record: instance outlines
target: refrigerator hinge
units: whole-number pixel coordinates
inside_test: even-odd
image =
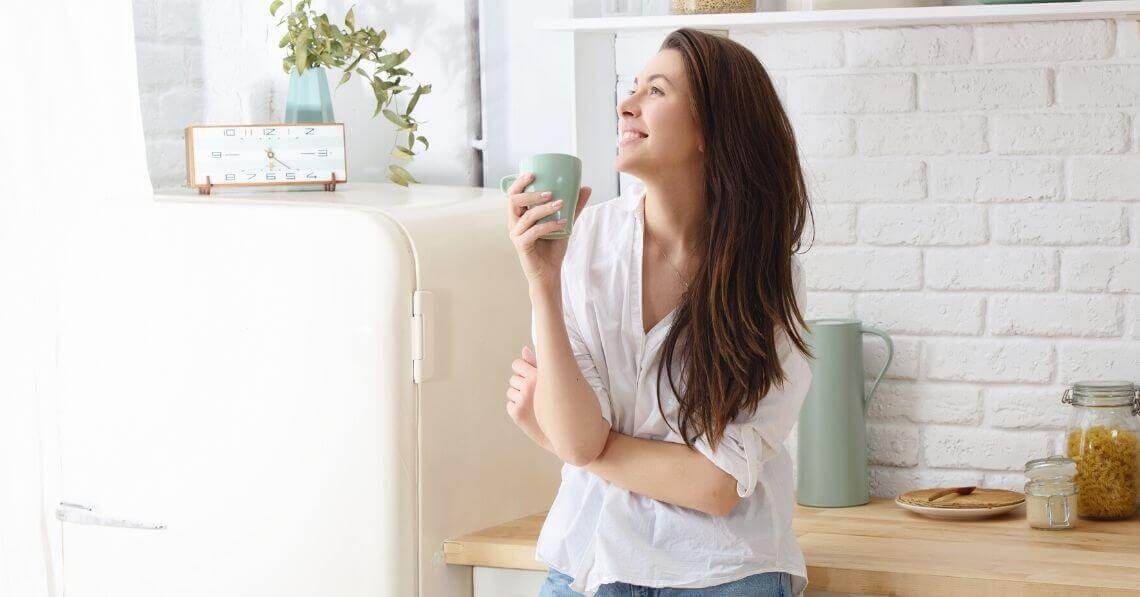
[[[412,364],[413,382],[421,383],[429,378],[432,372],[432,366],[431,351],[435,349],[432,342],[433,336],[433,319],[432,315],[434,302],[433,294],[429,291],[414,291],[413,298],[413,307],[411,320],[412,326]]]

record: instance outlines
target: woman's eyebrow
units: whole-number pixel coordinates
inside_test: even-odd
[[[667,83],[672,84],[670,80],[666,76],[662,74],[653,74],[648,77],[648,82],[658,78],[664,79]],[[638,80],[636,76],[635,76],[632,82],[636,85]]]

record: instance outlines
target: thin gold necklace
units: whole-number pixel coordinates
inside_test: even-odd
[[[650,239],[657,248],[660,254],[670,267],[676,274],[678,278],[683,284],[685,289],[687,290],[689,286],[689,282],[684,277],[681,273],[673,264],[666,255],[654,236],[649,232],[646,226],[646,231]]]

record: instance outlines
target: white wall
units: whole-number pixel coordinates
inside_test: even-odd
[[[895,342],[895,358],[871,406],[869,432],[873,493],[882,497],[928,485],[981,485],[1021,489],[1025,461],[1064,449],[1061,440],[1070,407],[1060,402],[1066,384],[1085,379],[1140,379],[1140,65],[1140,32],[1134,20],[732,34],[759,56],[777,81],[814,187],[816,242],[804,257],[809,287],[808,317],[853,316],[889,331]],[[656,33],[617,36],[619,87],[627,85],[664,37]],[[877,373],[885,358],[880,340],[867,339],[867,376]]]
[[[134,0],[134,8],[140,90],[152,181],[156,188],[180,187],[185,178],[183,129],[186,125],[234,122],[269,122],[282,120],[289,79],[280,67],[283,51],[276,46],[283,32],[268,12],[268,2],[231,2],[224,0]],[[420,98],[413,115],[425,121],[420,130],[432,146],[406,166],[422,183],[466,184],[475,179],[475,160],[467,129],[468,105],[466,90],[469,65],[464,0],[389,0],[383,3],[358,3],[355,12],[357,24],[388,31],[385,48],[412,50],[407,65],[419,82],[432,84],[432,92]],[[387,156],[393,145],[395,129],[384,117],[370,118],[375,105],[370,87],[357,77],[333,93],[335,118],[346,123],[350,181],[386,181],[386,167],[394,162]],[[339,20],[352,3],[343,0],[317,1],[313,7]],[[402,93],[394,102],[402,109],[410,95]],[[330,72],[330,86],[335,88],[340,71]]]

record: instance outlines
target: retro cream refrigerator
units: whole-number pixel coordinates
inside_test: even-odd
[[[126,216],[113,208],[76,229],[65,272],[60,334],[62,494],[56,516],[62,532],[63,572],[67,597],[333,596],[342,597],[464,597],[471,594],[471,569],[443,563],[443,540],[548,508],[557,490],[561,464],[515,429],[504,408],[511,361],[530,340],[530,299],[506,230],[504,198],[496,189],[423,185],[349,184],[334,192],[217,193],[210,196],[168,194]]]

